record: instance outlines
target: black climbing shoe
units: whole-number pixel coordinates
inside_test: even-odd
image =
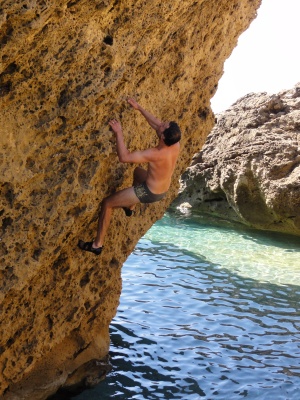
[[[78,247],[82,250],[90,252],[96,255],[100,255],[102,251],[103,247],[95,248],[92,247],[93,243],[94,242],[85,242],[81,240],[79,240],[78,245]]]

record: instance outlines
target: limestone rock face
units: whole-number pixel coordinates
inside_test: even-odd
[[[261,0],[222,0],[213,2],[184,0],[119,0],[114,1],[98,0],[5,0],[1,2],[0,25],[0,128],[1,156],[0,251],[1,269],[0,396],[4,399],[43,399],[69,382],[74,386],[76,377],[82,374],[82,367],[93,360],[104,360],[109,350],[109,325],[116,312],[121,291],[121,267],[138,240],[162,214],[177,194],[179,177],[190,163],[192,155],[201,147],[214,122],[210,101],[223,70],[223,63],[236,45],[238,37],[249,25],[255,14]],[[119,118],[123,124],[126,144],[131,151],[155,145],[155,135],[140,115],[128,106],[125,100],[128,95],[133,96],[146,108],[162,119],[178,121],[183,133],[182,150],[171,188],[166,199],[158,204],[139,206],[134,218],[126,218],[122,210],[115,210],[102,257],[82,253],[76,247],[78,239],[90,240],[95,233],[100,202],[106,195],[131,185],[133,167],[117,162],[114,134],[108,128],[109,118]]]
[[[269,95],[265,93],[250,94],[237,101],[231,108],[217,116],[217,122],[201,151],[195,155],[192,164],[183,175],[180,197],[175,201],[177,205],[186,202],[196,210],[239,221],[255,228],[283,232],[291,234],[300,235],[300,83],[291,90],[283,91],[275,95]]]

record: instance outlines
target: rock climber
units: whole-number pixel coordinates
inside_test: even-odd
[[[159,141],[156,147],[141,151],[136,151],[130,152],[125,145],[122,128],[120,122],[115,119],[110,120],[109,124],[116,136],[116,144],[119,161],[123,163],[132,163],[137,164],[144,163],[148,163],[147,171],[140,167],[135,167],[133,178],[133,186],[117,192],[107,197],[102,201],[98,224],[97,234],[95,240],[90,242],[85,242],[79,239],[78,246],[80,249],[100,255],[102,251],[104,239],[110,223],[112,212],[114,208],[123,208],[125,212],[126,216],[132,216],[136,203],[151,203],[159,201],[164,198],[170,186],[171,179],[180,150],[181,131],[176,122],[163,122],[141,107],[142,106],[131,97],[127,101],[133,108],[141,113],[152,128],[156,131]]]

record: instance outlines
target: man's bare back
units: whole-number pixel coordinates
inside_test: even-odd
[[[171,146],[162,148],[157,147],[153,149],[154,157],[155,161],[149,161],[147,173],[146,183],[150,190],[154,193],[162,193],[166,192],[170,188],[171,180],[179,154],[180,148],[179,142]]]

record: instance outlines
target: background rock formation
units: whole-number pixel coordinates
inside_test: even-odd
[[[255,16],[260,0],[181,1],[107,0],[5,0],[1,2],[0,25],[1,65],[0,78],[1,202],[0,206],[1,232],[0,248],[1,270],[0,394],[3,399],[42,399],[62,385],[74,384],[77,369],[91,360],[105,358],[109,347],[109,323],[115,314],[121,291],[121,266],[139,239],[162,214],[177,193],[179,177],[189,164],[192,155],[200,148],[213,125],[210,103],[223,69],[223,64],[236,44],[239,34],[246,29]],[[143,105],[161,118],[178,120],[183,132],[182,151],[169,196],[159,204],[138,207],[135,219],[127,219],[121,209],[115,212],[103,254],[100,258],[80,252],[76,246],[79,237],[87,240],[94,234],[100,201],[104,196],[131,184],[132,167],[117,162],[114,136],[108,128],[108,120],[113,117],[120,118],[124,126],[125,138],[130,150],[145,148],[155,143],[154,135],[140,116],[127,106],[124,100],[127,95],[135,96]]]
[[[217,116],[217,123],[210,134],[200,153],[196,154],[191,165],[183,175],[181,192],[175,204],[186,202],[199,211],[239,221],[255,228],[282,232],[300,235],[300,84],[291,90],[283,91],[276,95],[267,95],[266,93],[250,94],[237,101],[231,108]]]

